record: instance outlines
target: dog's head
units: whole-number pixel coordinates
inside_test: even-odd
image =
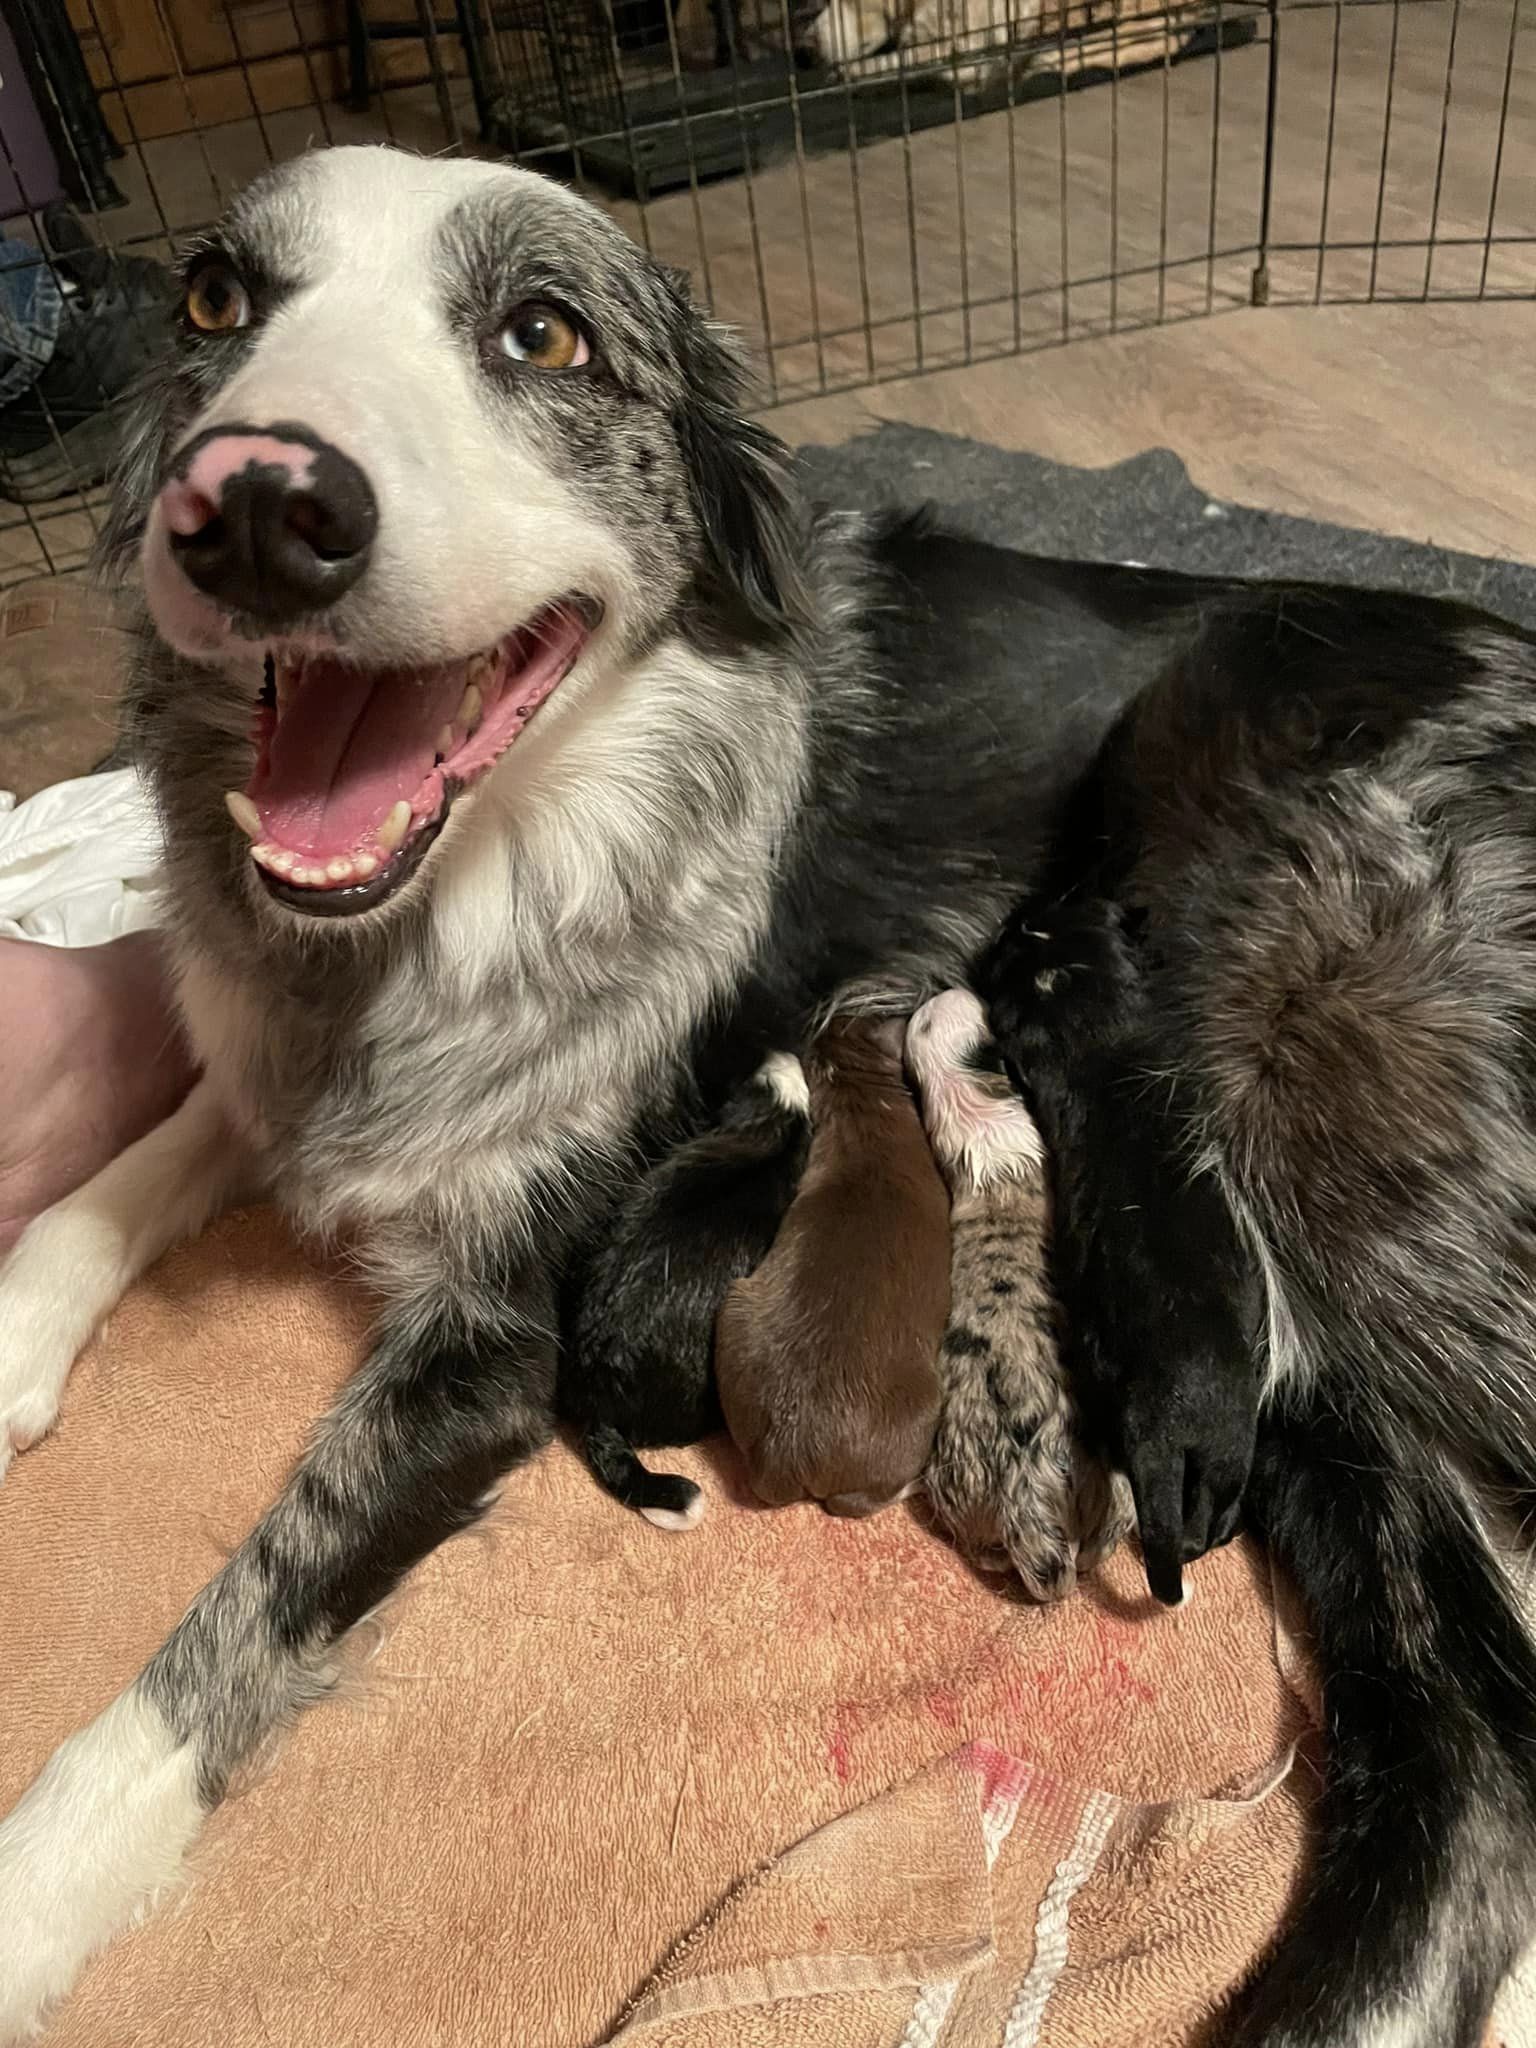
[[[224,802],[250,847],[247,883],[298,913],[347,915],[383,904],[417,868],[458,796],[495,772],[514,742],[533,750],[595,684],[670,629],[739,639],[792,633],[805,611],[801,520],[776,442],[740,417],[741,364],[690,303],[685,283],[644,255],[598,210],[550,181],[507,167],[348,147],[310,155],[263,178],[189,257],[177,342],[129,447],[107,543],[120,558],[137,548],[153,631],[170,650],[182,732],[198,717],[246,752]]]

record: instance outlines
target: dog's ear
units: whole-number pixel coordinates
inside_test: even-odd
[[[808,507],[793,476],[789,451],[768,431],[743,417],[740,408],[747,382],[742,356],[721,330],[710,326],[692,304],[686,273],[668,272],[665,279],[677,303],[683,389],[674,420],[690,479],[695,511],[708,551],[713,581],[759,626],[781,631],[810,621],[815,607],[806,576],[809,529]]]

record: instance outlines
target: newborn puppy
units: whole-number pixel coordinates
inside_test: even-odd
[[[940,1402],[937,1357],[949,1306],[949,1202],[903,1072],[901,1021],[844,1018],[826,1027],[805,1059],[813,1137],[803,1182],[767,1257],[754,1274],[731,1284],[717,1326],[716,1367],[724,1418],[747,1462],[753,1489],[771,1505],[811,1496],[842,1516],[869,1514],[902,1495],[919,1477],[931,1448]]]
[[[951,1189],[951,1313],[940,1356],[944,1403],[924,1482],[935,1515],[975,1564],[1015,1570],[1027,1594],[1041,1602],[1060,1599],[1119,1543],[1132,1522],[1128,1491],[1077,1444],[1072,1400],[1057,1346],[1058,1313],[1047,1279],[1050,1208],[1044,1151],[1036,1125],[1012,1084],[976,997],[954,989],[925,1003],[908,1025],[907,1057],[932,1147]]]
[[[1113,901],[1093,899],[1048,910],[1027,904],[1015,910],[978,966],[977,980],[998,1046],[1027,1087],[1052,1159],[1054,1191],[1053,1279],[1064,1310],[1066,1357],[1089,1443],[1130,1478],[1149,1586],[1158,1600],[1177,1605],[1182,1597],[1182,1566],[1235,1534],[1254,1449],[1263,1378],[1264,1296],[1256,1262],[1217,1180],[1188,1156],[1199,1114],[1170,1078],[1142,957]]]
[[[665,1529],[690,1527],[703,1514],[704,1498],[696,1484],[678,1475],[650,1473],[632,1447],[692,1443],[722,1427],[710,1364],[715,1321],[729,1283],[754,1268],[768,1250],[794,1195],[811,1141],[804,1074],[794,1057],[774,1053],[752,1081],[729,1101],[719,1124],[666,1155],[626,1196],[568,1282],[570,1307],[558,1379],[557,1411],[580,1431],[584,1456],[595,1477],[613,1496]]]

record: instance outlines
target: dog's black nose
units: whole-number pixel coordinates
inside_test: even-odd
[[[346,454],[297,427],[215,429],[183,452],[160,498],[171,555],[195,587],[220,605],[275,627],[325,609],[356,583],[366,568],[378,527],[377,503],[365,473]]]

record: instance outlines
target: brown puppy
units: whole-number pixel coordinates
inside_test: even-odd
[[[775,1506],[810,1496],[842,1515],[867,1515],[904,1494],[920,1476],[933,1442],[942,1397],[936,1357],[946,1329],[950,1290],[949,1198],[903,1072],[903,1026],[898,1021],[841,1018],[823,1030],[804,1061],[813,1134],[804,1179],[766,1258],[753,1274],[731,1284],[717,1321],[716,1369],[722,1408],[759,1497]]]

